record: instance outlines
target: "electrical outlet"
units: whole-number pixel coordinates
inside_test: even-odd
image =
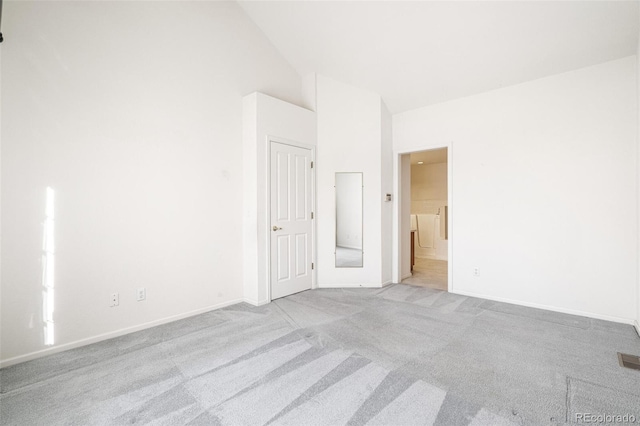
[[[479,277],[479,268],[477,267],[476,266],[473,270],[473,276],[478,277]]]
[[[111,294],[110,303],[110,307],[115,307],[119,305],[119,293],[113,293]]]
[[[136,297],[137,301],[142,301],[146,299],[146,288],[142,287],[138,288],[137,289]]]

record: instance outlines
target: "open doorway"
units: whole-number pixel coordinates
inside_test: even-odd
[[[410,153],[410,189],[404,196],[410,195],[409,223],[411,236],[410,241],[411,248],[410,253],[411,274],[402,281],[404,283],[448,291],[448,251],[449,239],[448,230],[449,214],[448,191],[448,148],[444,148],[435,149]],[[408,200],[404,200],[405,205],[409,204]]]

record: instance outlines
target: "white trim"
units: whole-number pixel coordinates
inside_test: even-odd
[[[401,154],[399,154],[394,151],[392,156],[393,166],[393,173],[392,177],[393,181],[393,185],[392,189],[396,195],[392,199],[392,280],[399,283],[404,279],[402,276],[402,271],[400,237],[400,218],[402,209],[401,206],[401,191],[402,187],[401,182],[402,171],[401,166]]]
[[[274,142],[304,149],[307,149],[315,153],[315,145],[296,141],[276,136],[271,135],[267,135],[267,139],[268,143]],[[314,164],[314,170],[315,168],[315,162]],[[270,150],[270,144],[269,147]],[[270,163],[270,158],[269,161]]]
[[[636,149],[635,163],[636,173],[636,186],[635,190],[636,194],[636,231],[637,235],[636,248],[636,259],[638,262],[636,265],[636,289],[635,293],[636,309],[636,319],[633,324],[639,337],[640,335],[640,44],[636,53],[636,108],[637,112],[636,117],[637,122],[636,143],[635,145]],[[640,17],[640,13],[637,15]]]
[[[312,228],[311,259],[312,263],[317,264],[316,254],[317,250],[316,246],[317,244],[316,229],[317,223],[316,219],[317,215],[316,202],[316,171],[317,167],[316,156],[316,146],[314,145],[288,139],[271,135],[267,135],[266,166],[266,173],[265,180],[267,184],[266,210],[266,242],[267,246],[266,253],[266,270],[267,302],[261,302],[257,305],[268,303],[272,300],[271,289],[271,273],[270,269],[271,265],[271,220],[270,216],[271,210],[271,155],[272,143],[276,143],[293,146],[298,148],[310,150],[311,160],[315,165],[311,169],[311,208],[314,213],[314,219],[312,219]],[[318,289],[317,278],[317,268],[311,271],[311,289]],[[253,304],[255,303],[247,302]]]
[[[525,302],[506,298],[494,297],[463,291],[457,291],[456,294],[483,299],[501,302],[521,306],[534,308],[561,313],[597,319],[632,325],[635,325],[633,319],[597,314],[578,310],[561,308],[554,306],[542,304]]]
[[[184,313],[171,316],[130,327],[125,328],[72,342],[48,348],[0,361],[0,368],[4,368],[13,365],[50,355],[72,349],[84,346],[139,331],[175,321],[190,317],[240,303],[244,300],[242,299],[236,299]]]
[[[370,284],[364,283],[366,284],[354,283],[331,283],[329,284],[323,284],[318,287],[320,289],[325,289],[348,288],[381,288],[387,284]]]
[[[252,299],[244,298],[243,300],[244,302],[256,307],[262,306],[270,303],[270,300],[256,301]]]
[[[413,274],[411,271],[410,273],[406,275],[401,277],[400,282],[404,280],[405,279],[409,278],[413,276]]]
[[[391,280],[390,280],[383,282],[381,285],[381,287],[385,287],[392,284],[394,282]]]

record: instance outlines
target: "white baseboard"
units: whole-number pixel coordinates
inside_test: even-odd
[[[381,287],[385,287],[392,284],[393,282],[392,280],[388,280],[388,281],[382,283],[381,286]]]
[[[494,297],[463,291],[456,291],[450,290],[451,293],[472,297],[506,303],[556,312],[591,318],[609,321],[626,324],[634,325],[635,321],[632,319],[592,313],[578,310],[561,308],[559,307],[535,303],[526,302],[504,298]]]
[[[256,307],[265,305],[271,302],[269,300],[257,301],[256,301],[252,299],[244,298],[243,301]]]
[[[338,283],[336,284],[323,284],[319,285],[318,289],[326,289],[347,288],[380,288],[382,284],[365,283],[367,284],[351,283]]]
[[[37,351],[3,360],[0,360],[0,368],[6,367],[35,359],[98,342],[128,334],[193,316],[236,304],[242,302],[244,299],[235,299],[229,301],[187,312],[160,319],[134,326],[125,328],[72,342],[51,347]]]
[[[413,276],[413,275],[410,271],[410,273],[405,275],[401,277],[401,281],[408,278]]]
[[[634,321],[634,326],[639,337],[640,337],[640,323],[638,321]]]

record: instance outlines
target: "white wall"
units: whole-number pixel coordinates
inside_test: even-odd
[[[4,2],[2,55],[2,269],[1,334],[4,365],[46,353],[42,350],[66,348],[242,300],[243,296],[242,96],[257,90],[300,103],[301,79],[234,2]],[[55,190],[55,346],[45,348],[43,343],[42,252],[46,187]],[[147,288],[147,301],[135,302],[135,287]],[[109,308],[109,294],[120,292],[120,307]]]
[[[383,164],[381,99],[379,95],[344,84],[318,74],[315,79],[316,87],[315,91],[318,133],[317,164],[317,194],[318,264],[317,281],[319,287],[380,286],[382,282],[382,190],[381,177]],[[335,268],[335,192],[334,185],[336,172],[363,172],[363,268]],[[390,157],[390,149],[385,156]],[[305,89],[308,94],[314,91]]]
[[[381,239],[382,248],[381,259],[381,281],[384,286],[392,282],[392,265],[393,231],[392,227],[393,221],[393,199],[399,195],[393,193],[393,184],[392,125],[392,117],[385,103],[381,99],[381,176],[382,194],[383,198],[381,219],[382,223],[381,230],[382,234]],[[392,201],[386,201],[386,194],[392,194]]]
[[[396,153],[414,151],[450,144],[451,180],[451,212],[453,261],[452,292],[628,322],[637,315],[637,302],[634,298],[638,263],[636,166],[637,150],[635,57],[614,61],[462,99],[394,115],[394,149]],[[479,267],[480,277],[473,277],[473,267]]]
[[[269,176],[268,172],[269,150],[269,140],[274,139],[281,142],[290,142],[308,145],[313,148],[316,144],[316,118],[314,112],[258,92],[243,97],[243,162],[244,166],[243,181],[243,268],[244,272],[243,283],[245,301],[255,305],[261,305],[270,302],[269,279],[270,224],[268,220],[269,204]]]

